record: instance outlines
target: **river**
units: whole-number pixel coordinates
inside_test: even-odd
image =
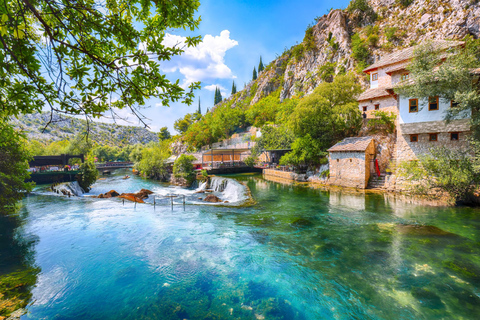
[[[17,272],[25,278],[21,294],[28,302],[23,319],[324,319],[477,319],[480,312],[480,210],[466,207],[439,207],[415,205],[380,194],[357,194],[335,191],[325,191],[270,182],[257,175],[238,175],[233,177],[248,186],[256,203],[236,207],[244,196],[235,197],[228,191],[229,203],[217,205],[203,203],[194,192],[135,177],[123,181],[124,171],[120,171],[96,183],[90,194],[97,195],[113,189],[119,192],[135,192],[145,187],[155,192],[155,208],[152,196],[143,204],[111,199],[61,196],[39,186],[22,203],[22,209],[14,216],[16,222],[13,234],[3,233],[0,248],[0,277]],[[179,194],[172,207],[168,194]],[[11,227],[3,224],[4,231]]]

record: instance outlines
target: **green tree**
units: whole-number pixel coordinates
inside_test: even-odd
[[[63,0],[27,0],[23,1],[3,0],[0,6],[0,99],[0,107],[6,115],[39,112],[46,104],[53,111],[76,115],[81,114],[97,116],[112,108],[136,108],[145,104],[150,97],[157,97],[166,106],[171,102],[181,100],[187,103],[192,103],[194,89],[199,88],[199,83],[192,83],[186,92],[177,81],[169,81],[161,71],[160,63],[183,53],[182,46],[167,47],[163,43],[167,30],[179,28],[195,31],[201,18],[193,18],[200,4],[198,0],[184,0],[180,5],[170,2],[132,0],[128,2],[114,0],[101,2],[89,1],[74,2]],[[187,47],[195,46],[202,39],[198,36],[189,37],[184,41]]]
[[[262,61],[262,57],[260,55],[260,60],[258,68],[258,73],[260,73],[264,70],[264,66]]]
[[[33,184],[23,182],[30,176],[27,170],[29,167],[28,162],[31,158],[28,152],[25,138],[19,133],[9,124],[4,120],[0,118],[0,209],[4,207],[12,206],[23,197],[23,192],[31,191]]]
[[[193,166],[193,161],[197,158],[193,157],[195,156],[182,154],[178,158],[175,162],[173,166],[173,174],[175,178],[182,178],[186,180],[187,184],[191,184],[195,179],[195,174]]]
[[[142,175],[146,177],[163,181],[166,181],[168,176],[168,166],[166,160],[170,157],[171,153],[168,141],[164,140],[157,144],[145,147],[141,151],[140,160],[135,163],[135,169],[139,171]]]
[[[234,95],[237,91],[237,89],[234,80],[232,83],[232,87],[231,94]]]
[[[280,165],[293,165],[297,166],[302,165],[310,166],[320,164],[322,158],[323,158],[328,154],[325,150],[324,147],[320,141],[312,138],[309,134],[304,136],[296,139],[292,144],[292,151],[284,155],[280,160]]]
[[[159,140],[162,141],[167,140],[171,138],[171,135],[167,127],[166,126],[161,128],[158,134]]]
[[[93,155],[89,154],[91,155],[86,156],[85,159],[84,163],[81,164],[79,170],[79,176],[77,180],[79,184],[84,190],[88,192],[90,190],[90,186],[93,185],[98,178],[98,171],[95,165]]]
[[[300,101],[290,117],[290,125],[297,137],[304,137],[308,134],[314,139],[318,139],[322,150],[326,150],[338,141],[346,137],[356,135],[362,124],[361,116],[356,98],[361,93],[362,89],[356,78],[351,74],[346,75],[339,75],[330,83],[322,83],[309,95]]]
[[[198,104],[198,108],[197,113],[201,115],[202,114],[201,109],[201,105],[200,98],[199,96]]]
[[[295,139],[293,132],[286,126],[280,126],[264,125],[261,130],[261,137],[256,139],[256,143],[253,149],[253,154],[261,154],[264,150],[286,149],[290,149],[291,145]]]
[[[175,121],[174,125],[174,129],[180,133],[182,134],[185,133],[193,122],[193,115],[191,114],[186,114],[184,118],[178,119]]]
[[[221,94],[221,90],[217,87],[216,88],[214,101],[214,105],[215,105],[219,103],[223,100],[223,98]]]
[[[257,72],[255,68],[255,66],[253,70],[253,75],[252,80],[256,80],[257,78]]]

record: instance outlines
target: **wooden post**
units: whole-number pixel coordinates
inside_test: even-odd
[[[213,163],[214,165],[213,158],[213,147],[211,147],[211,167],[213,170]]]
[[[156,205],[156,200],[154,195],[154,209]]]
[[[135,205],[134,203],[134,208],[136,208],[136,204],[137,202],[135,197],[134,196],[134,201]]]
[[[183,205],[185,211],[185,195],[183,195]]]
[[[234,149],[232,149],[232,168],[234,165]]]
[[[173,197],[169,197],[171,198],[171,207],[173,211]]]
[[[126,200],[122,198],[122,202],[124,206],[125,201]]]

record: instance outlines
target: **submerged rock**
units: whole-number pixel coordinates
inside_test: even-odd
[[[212,194],[210,194],[205,197],[204,201],[209,202],[215,203],[220,202],[222,202],[222,200],[216,196]]]
[[[434,226],[414,225],[398,225],[397,224],[396,229],[399,233],[408,235],[417,236],[442,236],[455,237],[458,235],[443,230],[439,228]]]
[[[298,219],[297,219],[291,223],[291,226],[297,228],[303,228],[310,227],[314,225],[311,221],[310,221],[306,219],[300,218]]]

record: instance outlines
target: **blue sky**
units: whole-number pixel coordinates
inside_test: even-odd
[[[258,67],[260,55],[266,65],[288,48],[302,41],[306,27],[314,21],[315,17],[325,15],[330,8],[345,8],[350,0],[331,1],[317,0],[305,0],[289,1],[283,0],[271,1],[233,0],[227,1],[201,0],[199,11],[202,21],[198,30],[193,33],[187,33],[174,30],[170,30],[168,40],[174,43],[187,35],[200,35],[205,39],[196,49],[189,49],[181,56],[161,65],[166,74],[171,80],[180,79],[180,83],[186,84],[192,81],[202,81],[202,89],[197,91],[195,103],[189,106],[179,103],[172,104],[167,108],[154,99],[150,99],[150,107],[141,111],[149,120],[151,131],[158,131],[162,126],[167,126],[172,133],[176,133],[173,128],[174,121],[188,113],[194,112],[198,107],[198,98],[201,99],[202,113],[213,106],[214,92],[215,85],[222,87],[222,94],[224,98],[230,96],[232,81],[236,83],[238,92],[252,79],[253,66]],[[129,125],[137,125],[138,121],[132,120]],[[127,117],[127,113],[121,112],[122,116]]]

